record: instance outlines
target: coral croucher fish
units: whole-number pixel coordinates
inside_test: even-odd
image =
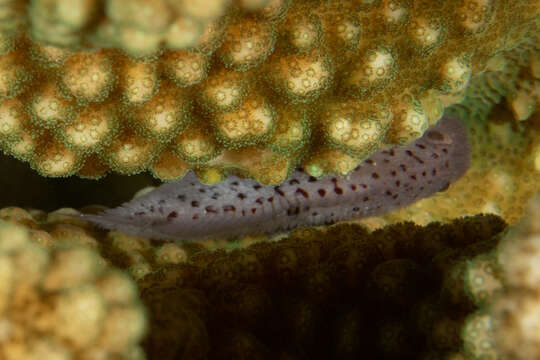
[[[411,204],[446,188],[465,173],[469,165],[470,150],[465,129],[458,118],[445,115],[419,139],[405,146],[378,151],[345,177],[328,176],[318,179],[299,169],[293,172],[287,180],[278,186],[263,186],[252,180],[231,175],[224,181],[214,185],[202,185],[191,171],[183,179],[162,185],[156,189],[121,206],[95,215],[76,215],[105,229],[116,230],[132,235],[161,239],[185,241],[266,233],[270,234],[299,227],[329,224],[341,220],[378,215],[393,209]]]

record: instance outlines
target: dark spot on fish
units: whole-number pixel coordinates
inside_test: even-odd
[[[422,159],[415,155],[412,151],[408,150],[406,150],[406,154],[413,158],[421,164],[425,163],[424,162]]]
[[[438,159],[439,157],[440,156],[436,153],[432,153],[431,157],[434,159]]]
[[[309,198],[309,196],[308,192],[301,188],[298,188],[296,191],[296,193],[298,193],[304,196],[305,198]]]
[[[400,182],[398,179],[395,183],[396,186],[399,187],[401,183]]]
[[[285,193],[281,190],[279,186],[275,186],[277,187],[274,187],[275,192],[279,194],[281,196],[285,196]]]
[[[300,184],[300,181],[296,179],[292,179],[289,181],[289,185]]]
[[[356,212],[360,210],[360,208],[358,207],[353,207],[353,209],[352,210]]]
[[[217,210],[212,206],[207,206],[206,208],[205,206],[205,211],[208,213],[215,213],[213,214],[217,213]]]
[[[257,209],[258,208],[252,208],[251,210],[252,214],[255,214]]]
[[[390,163],[390,160],[386,159],[383,159],[383,162],[386,163]]]
[[[308,181],[309,182],[316,182],[317,180],[318,179],[312,176],[309,176]]]
[[[363,200],[364,202],[369,201],[369,197],[365,196],[364,198],[363,196]]]
[[[364,184],[360,184],[360,186],[364,189],[368,189],[368,185]]]
[[[393,198],[394,200],[398,198],[399,194],[395,194],[394,196],[393,194]]]
[[[446,167],[444,168],[449,168],[449,161],[446,161],[444,165]]]
[[[423,175],[424,177],[427,175],[426,171],[423,171],[422,173],[422,177]]]
[[[236,186],[240,185],[239,184],[238,181],[235,181],[231,183],[231,185]]]
[[[436,176],[437,175],[437,171],[434,167],[432,170],[432,176]]]
[[[192,201],[191,203],[192,207],[199,207],[199,202],[195,201]]]
[[[421,149],[426,149],[426,146],[422,144],[415,144],[415,146]]]
[[[380,178],[379,177],[378,173],[372,173],[372,178],[376,179]]]
[[[266,200],[271,203],[272,203],[274,199],[274,197],[270,197]]]
[[[313,211],[312,216],[318,216],[318,212],[314,212]]]
[[[351,184],[353,185],[350,185],[350,187],[352,191],[356,191],[357,190],[357,186],[355,184]]]
[[[410,178],[414,180],[417,180],[417,177],[415,175],[411,175]]]
[[[391,175],[395,177],[396,175],[397,177],[397,173],[394,169],[392,172],[391,170]]]
[[[167,220],[170,220],[177,217],[178,215],[179,214],[175,211],[173,211],[169,213],[167,217]]]
[[[386,195],[391,196],[392,196],[392,192],[389,190],[387,190],[386,193]]]
[[[261,185],[257,184],[252,187],[256,190],[258,190],[262,188],[262,186]]]
[[[242,200],[246,198],[248,196],[244,195],[246,194],[240,193],[238,194],[238,198],[240,198]]]
[[[339,195],[342,195],[343,193],[343,189],[339,187],[335,187],[334,190],[335,193]]]
[[[138,216],[142,216],[146,214],[144,211],[138,211],[140,212],[135,212],[134,216],[135,215]]]
[[[177,195],[177,199],[178,199],[183,202],[183,200],[184,202],[186,198],[185,195],[181,194],[179,195]]]
[[[193,215],[192,219],[195,220],[199,219],[198,218],[198,214],[194,214],[196,215]]]
[[[200,193],[204,193],[207,191],[205,189],[201,188],[199,190]]]
[[[400,169],[401,167],[402,171],[406,172],[407,171],[407,167],[403,164],[400,164]]]
[[[318,192],[321,197],[324,197],[326,193],[327,192],[323,189],[319,189]]]
[[[255,202],[256,202],[261,205],[263,205],[264,198],[260,197],[261,198],[257,198]]]
[[[242,216],[245,216],[246,214],[244,208],[242,211]]]
[[[224,206],[223,207],[223,211],[225,212],[232,211],[234,212],[236,210],[234,206],[232,205],[226,205]]]
[[[447,148],[443,148],[442,150],[444,153],[448,153],[448,149]]]
[[[215,200],[217,200],[219,197],[219,193],[214,193],[211,198]]]
[[[372,165],[374,165],[375,162],[371,159],[367,159],[366,161],[365,159],[365,163]]]
[[[444,136],[439,132],[435,130],[429,130],[431,131],[427,131],[425,135],[428,139],[435,141],[440,141],[444,140]]]

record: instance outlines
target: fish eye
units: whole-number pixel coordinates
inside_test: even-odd
[[[446,136],[442,133],[436,130],[429,130],[425,133],[424,137],[426,141],[435,145],[438,144],[443,144],[448,145],[453,143],[453,141],[452,137]]]
[[[428,130],[425,135],[428,139],[436,142],[440,142],[444,140],[444,135],[443,135],[439,132],[435,130]]]

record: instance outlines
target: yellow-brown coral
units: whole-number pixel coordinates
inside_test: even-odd
[[[0,357],[7,360],[38,359],[87,359],[101,357],[114,357],[120,359],[144,359],[144,354],[138,344],[146,329],[146,317],[138,298],[135,283],[125,274],[108,267],[98,253],[86,246],[77,245],[53,246],[38,242],[36,232],[31,233],[22,227],[0,220],[0,275],[2,279],[0,293]]]
[[[163,154],[175,153],[192,168],[202,171],[236,171],[266,183],[279,183],[299,164],[316,177],[329,173],[345,174],[369,154],[383,146],[407,143],[418,137],[441,116],[443,108],[460,100],[471,79],[489,69],[488,62],[504,50],[520,53],[537,41],[537,6],[533,0],[472,2],[466,1],[335,1],[207,1],[203,7],[192,1],[96,0],[2,2],[0,36],[0,141],[3,151],[30,163],[43,176],[78,176],[97,178],[110,171],[130,174],[147,170],[166,180],[183,175],[173,169],[175,161],[163,161]],[[537,85],[522,82],[511,97],[518,117],[524,118],[537,100]],[[281,159],[272,176],[264,176],[267,164],[245,161],[261,154]]]

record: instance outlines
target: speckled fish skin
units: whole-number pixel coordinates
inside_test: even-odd
[[[387,150],[378,151],[346,177],[329,176],[317,179],[300,170],[295,171],[287,181],[278,186],[263,186],[252,180],[231,176],[221,183],[210,186],[201,184],[193,173],[189,173],[181,180],[165,184],[156,189],[117,208],[108,210],[96,215],[83,215],[82,217],[106,229],[117,230],[128,234],[153,238],[185,241],[263,233],[274,233],[302,226],[311,226],[331,223],[340,220],[378,215],[406,205],[445,189],[464,174],[469,165],[470,150],[465,129],[457,118],[444,116],[437,124],[426,132],[423,137],[408,145]]]

